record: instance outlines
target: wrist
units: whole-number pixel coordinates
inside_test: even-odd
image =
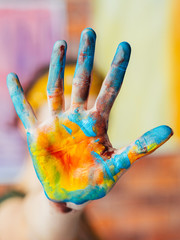
[[[25,203],[25,213],[27,224],[31,233],[33,239],[42,239],[44,240],[51,239],[53,240],[58,238],[63,239],[65,235],[67,239],[74,239],[74,237],[77,233],[80,220],[82,211],[83,208],[79,209],[75,209],[73,204],[70,209],[69,203],[68,205],[61,203],[55,203],[51,201],[47,198],[42,190],[35,194],[30,194],[26,196]],[[72,211],[68,211],[62,212],[63,205]]]

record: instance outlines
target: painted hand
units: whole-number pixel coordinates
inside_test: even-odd
[[[114,149],[109,141],[107,134],[108,120],[109,114],[114,101],[121,87],[130,56],[130,47],[128,43],[122,42],[118,47],[110,69],[103,83],[101,90],[93,108],[89,110],[86,108],[93,64],[96,34],[92,29],[86,29],[82,32],[76,69],[73,81],[71,105],[69,111],[64,111],[63,81],[64,73],[66,50],[66,41],[57,41],[54,46],[50,65],[50,69],[47,90],[49,107],[52,117],[43,123],[39,124],[30,106],[25,97],[17,76],[12,73],[8,75],[7,80],[8,88],[15,108],[26,130],[29,150],[32,158],[35,170],[47,196],[51,200],[57,202],[72,202],[77,204],[81,204],[87,201],[101,198],[107,194],[125,170],[129,168],[134,161],[152,152],[170,138],[172,131],[169,127],[165,126],[158,127],[146,133],[133,143],[126,147],[120,150]]]

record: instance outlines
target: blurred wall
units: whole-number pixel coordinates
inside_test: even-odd
[[[96,50],[96,64],[105,76],[109,68],[118,44],[122,41],[127,41],[131,44],[132,50],[130,62],[121,91],[113,108],[111,114],[109,130],[110,137],[114,145],[118,147],[136,139],[140,135],[146,131],[159,125],[166,124],[172,127],[175,133],[174,139],[160,149],[161,152],[175,148],[180,139],[180,112],[180,104],[178,104],[180,97],[180,83],[179,85],[180,67],[180,28],[178,23],[180,18],[180,4],[178,0],[165,0],[161,1],[151,0],[128,0],[124,1],[120,0],[114,0],[108,1],[101,0],[93,2],[94,12],[93,24],[98,36]]]

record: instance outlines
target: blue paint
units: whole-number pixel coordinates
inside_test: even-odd
[[[72,98],[72,102],[77,104],[82,105],[87,101],[89,90],[91,78],[91,72],[93,67],[94,57],[95,47],[96,35],[94,31],[90,28],[87,28],[82,31],[80,42],[78,55],[77,62],[74,75],[73,81]]]
[[[116,155],[112,158],[110,160],[106,160],[108,161],[108,164],[112,164],[114,167],[114,175],[115,175],[121,171],[123,169],[128,169],[131,165],[130,161],[128,157],[128,154],[130,147],[129,147],[126,149],[127,150],[118,155]]]
[[[112,67],[110,73],[108,77],[108,79],[111,83],[111,87],[113,87],[114,88],[116,92],[118,92],[122,84],[125,72],[128,65],[129,60],[131,52],[131,48],[129,44],[127,42],[123,42],[119,44],[115,54],[114,58],[112,62]]]
[[[71,136],[72,133],[72,129],[71,129],[63,124],[62,125],[65,129]]]
[[[101,156],[97,153],[93,151],[90,153],[96,158],[96,162],[97,162],[103,165],[104,168],[107,174],[112,181],[115,182],[115,181],[112,174],[111,174],[110,170],[107,165],[106,163]]]
[[[66,57],[66,53],[67,45],[65,41],[63,40],[59,40],[61,41],[57,41],[54,45],[52,54],[51,59],[49,74],[48,82],[47,87],[47,91],[49,95],[53,94],[58,87],[60,86],[60,82],[58,81],[62,81],[61,86],[64,87],[63,84],[64,72]],[[62,58],[62,56],[63,52],[59,52],[63,50],[60,48],[64,48],[64,54]],[[63,90],[65,89],[61,89],[59,90]]]
[[[131,48],[129,43],[125,42],[121,42],[118,46],[114,57],[112,62],[112,66],[113,64],[115,65],[119,68],[117,69],[121,71],[126,71],[126,69],[128,65],[129,60],[131,52]]]
[[[104,197],[107,193],[107,186],[97,185],[94,186],[90,185],[85,188],[86,189],[71,191],[69,192],[64,189],[58,189],[54,197],[54,199],[49,198],[49,197],[45,191],[44,192],[48,199],[55,202],[72,202],[78,205],[82,204],[88,201],[95,200]],[[63,198],[62,196],[67,196]]]
[[[95,142],[99,142],[100,139],[96,139]]]
[[[36,121],[35,115],[29,105],[29,104],[25,98],[24,93],[22,87],[19,82],[18,76],[16,74],[12,73],[9,73],[7,77],[7,85],[12,101],[16,111],[23,124],[25,128],[26,129],[30,129],[32,126]]]
[[[136,146],[137,144],[138,149],[138,153],[146,153],[147,151],[147,146],[148,146],[145,138],[141,138],[135,141]]]
[[[77,107],[74,111],[76,114],[79,113],[79,109]]]
[[[125,73],[129,60],[131,52],[131,48],[129,44],[127,42],[123,42],[119,44],[112,62],[110,71],[109,72],[105,80],[104,81],[103,86],[100,91],[100,93],[96,101],[97,110],[98,109],[99,109],[107,114],[109,113],[115,99],[116,98],[121,86],[122,85]]]
[[[173,133],[171,128],[165,125],[164,125],[157,127],[147,132],[142,136],[140,137],[139,141],[144,145],[143,141],[144,142],[145,142],[147,146],[152,144],[155,143],[158,145],[159,145],[166,141],[172,134]]]
[[[78,59],[75,71],[74,78],[80,81],[81,81],[81,77],[86,71],[87,79],[89,75],[90,76],[93,66],[94,57],[95,43],[96,39],[96,35],[93,29],[89,28],[87,28],[83,30],[81,36],[79,50],[78,55]],[[84,58],[83,62],[79,60],[81,54]],[[88,42],[87,40],[88,38]]]
[[[77,109],[75,109],[75,113],[71,113],[68,117],[69,120],[77,124],[81,129],[87,137],[95,137],[96,135],[96,134],[93,129],[96,122],[97,121],[92,118],[93,117],[88,116],[84,118],[83,119]]]

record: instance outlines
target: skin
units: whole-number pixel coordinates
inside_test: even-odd
[[[71,105],[69,109],[65,112],[64,95],[63,96],[64,87],[63,80],[67,45],[65,41],[57,41],[54,46],[51,59],[49,76],[47,88],[48,101],[51,117],[42,123],[38,122],[30,105],[27,101],[24,95],[23,90],[16,74],[10,73],[7,78],[7,85],[16,111],[26,129],[28,146],[36,173],[44,189],[46,195],[52,202],[71,202],[77,204],[82,204],[88,201],[98,199],[106,195],[111,189],[123,173],[138,159],[152,152],[168,140],[172,134],[172,130],[167,126],[160,126],[146,133],[137,140],[126,147],[120,150],[113,148],[108,138],[107,132],[108,126],[108,120],[111,108],[120,90],[129,60],[131,51],[130,45],[126,42],[120,43],[116,52],[109,71],[103,83],[102,87],[95,103],[92,109],[87,110],[87,102],[91,78],[91,73],[93,66],[96,35],[92,29],[88,28],[82,32],[76,68],[73,81],[72,92]]]

